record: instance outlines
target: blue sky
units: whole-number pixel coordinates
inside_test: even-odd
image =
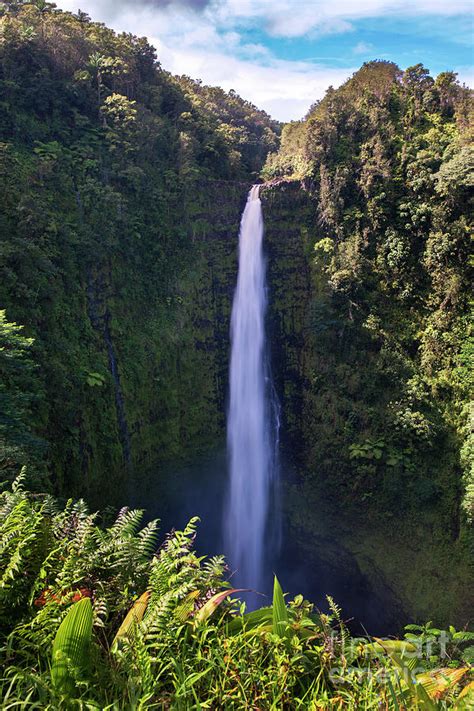
[[[79,7],[94,19],[104,22],[117,30],[146,36],[156,48],[162,66],[173,73],[186,74],[237,92],[278,119],[286,121],[301,118],[312,103],[323,95],[329,85],[338,86],[364,62],[375,58],[395,61],[402,69],[421,61],[434,75],[447,69],[457,71],[460,79],[473,86],[473,0],[56,0],[59,7],[73,11]]]

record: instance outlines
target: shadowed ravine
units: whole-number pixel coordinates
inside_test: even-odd
[[[181,528],[195,515],[201,518],[196,545],[200,553],[209,555],[225,553],[229,567],[229,578],[234,587],[250,588],[253,592],[242,595],[251,610],[269,603],[274,572],[278,575],[284,589],[290,594],[302,593],[322,610],[327,609],[326,594],[332,595],[343,608],[345,620],[354,620],[354,629],[360,633],[364,627],[376,634],[396,633],[407,619],[393,590],[378,572],[368,576],[361,570],[355,557],[336,538],[330,524],[325,522],[324,511],[314,512],[321,521],[321,535],[308,540],[290,524],[287,513],[281,512],[280,487],[284,492],[296,480],[294,454],[283,425],[280,444],[280,406],[277,394],[284,395],[278,378],[273,382],[270,365],[270,350],[273,354],[276,377],[279,370],[278,356],[283,344],[282,335],[269,328],[270,311],[275,297],[267,281],[267,253],[270,244],[265,244],[262,206],[256,189],[252,188],[243,210],[239,239],[239,261],[230,328],[229,398],[227,428],[227,453],[223,446],[192,458],[188,462],[170,461],[157,477],[152,473],[137,482],[134,504],[145,507],[148,517],[160,516],[162,533],[174,527]],[[268,276],[270,281],[273,266],[269,252]]]

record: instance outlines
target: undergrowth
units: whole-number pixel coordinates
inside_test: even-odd
[[[331,614],[322,614],[300,595],[287,602],[276,577],[272,605],[249,613],[227,581],[224,558],[199,558],[192,548],[198,519],[193,519],[183,531],[172,531],[159,546],[157,520],[141,528],[142,511],[121,510],[112,526],[101,528],[81,500],[61,506],[51,496],[28,493],[22,477],[0,495],[0,639],[3,673],[0,685],[3,709],[318,709],[472,709],[474,690],[470,667],[473,655],[473,633],[437,630],[430,625],[411,626],[403,640],[355,638],[350,635],[337,604],[328,597]]]

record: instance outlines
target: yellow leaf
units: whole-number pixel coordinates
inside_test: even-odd
[[[150,595],[150,591],[145,591],[134,604],[123,621],[112,643],[112,649],[117,645],[120,640],[127,636],[134,625],[140,623],[143,617],[147,607]]]
[[[417,681],[421,683],[431,698],[436,699],[440,699],[446,691],[459,682],[470,669],[467,667],[457,669],[445,668],[438,669],[431,672],[426,672],[417,675]]]

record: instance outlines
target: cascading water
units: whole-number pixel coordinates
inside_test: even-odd
[[[230,397],[227,427],[227,441],[230,476],[230,488],[224,528],[225,548],[230,566],[235,571],[232,580],[235,585],[260,591],[268,587],[270,574],[266,569],[271,555],[276,553],[279,535],[278,474],[278,449],[279,407],[272,383],[265,337],[266,289],[266,267],[263,252],[263,219],[258,186],[253,186],[249,193],[240,226],[238,279],[233,303],[231,323]]]

